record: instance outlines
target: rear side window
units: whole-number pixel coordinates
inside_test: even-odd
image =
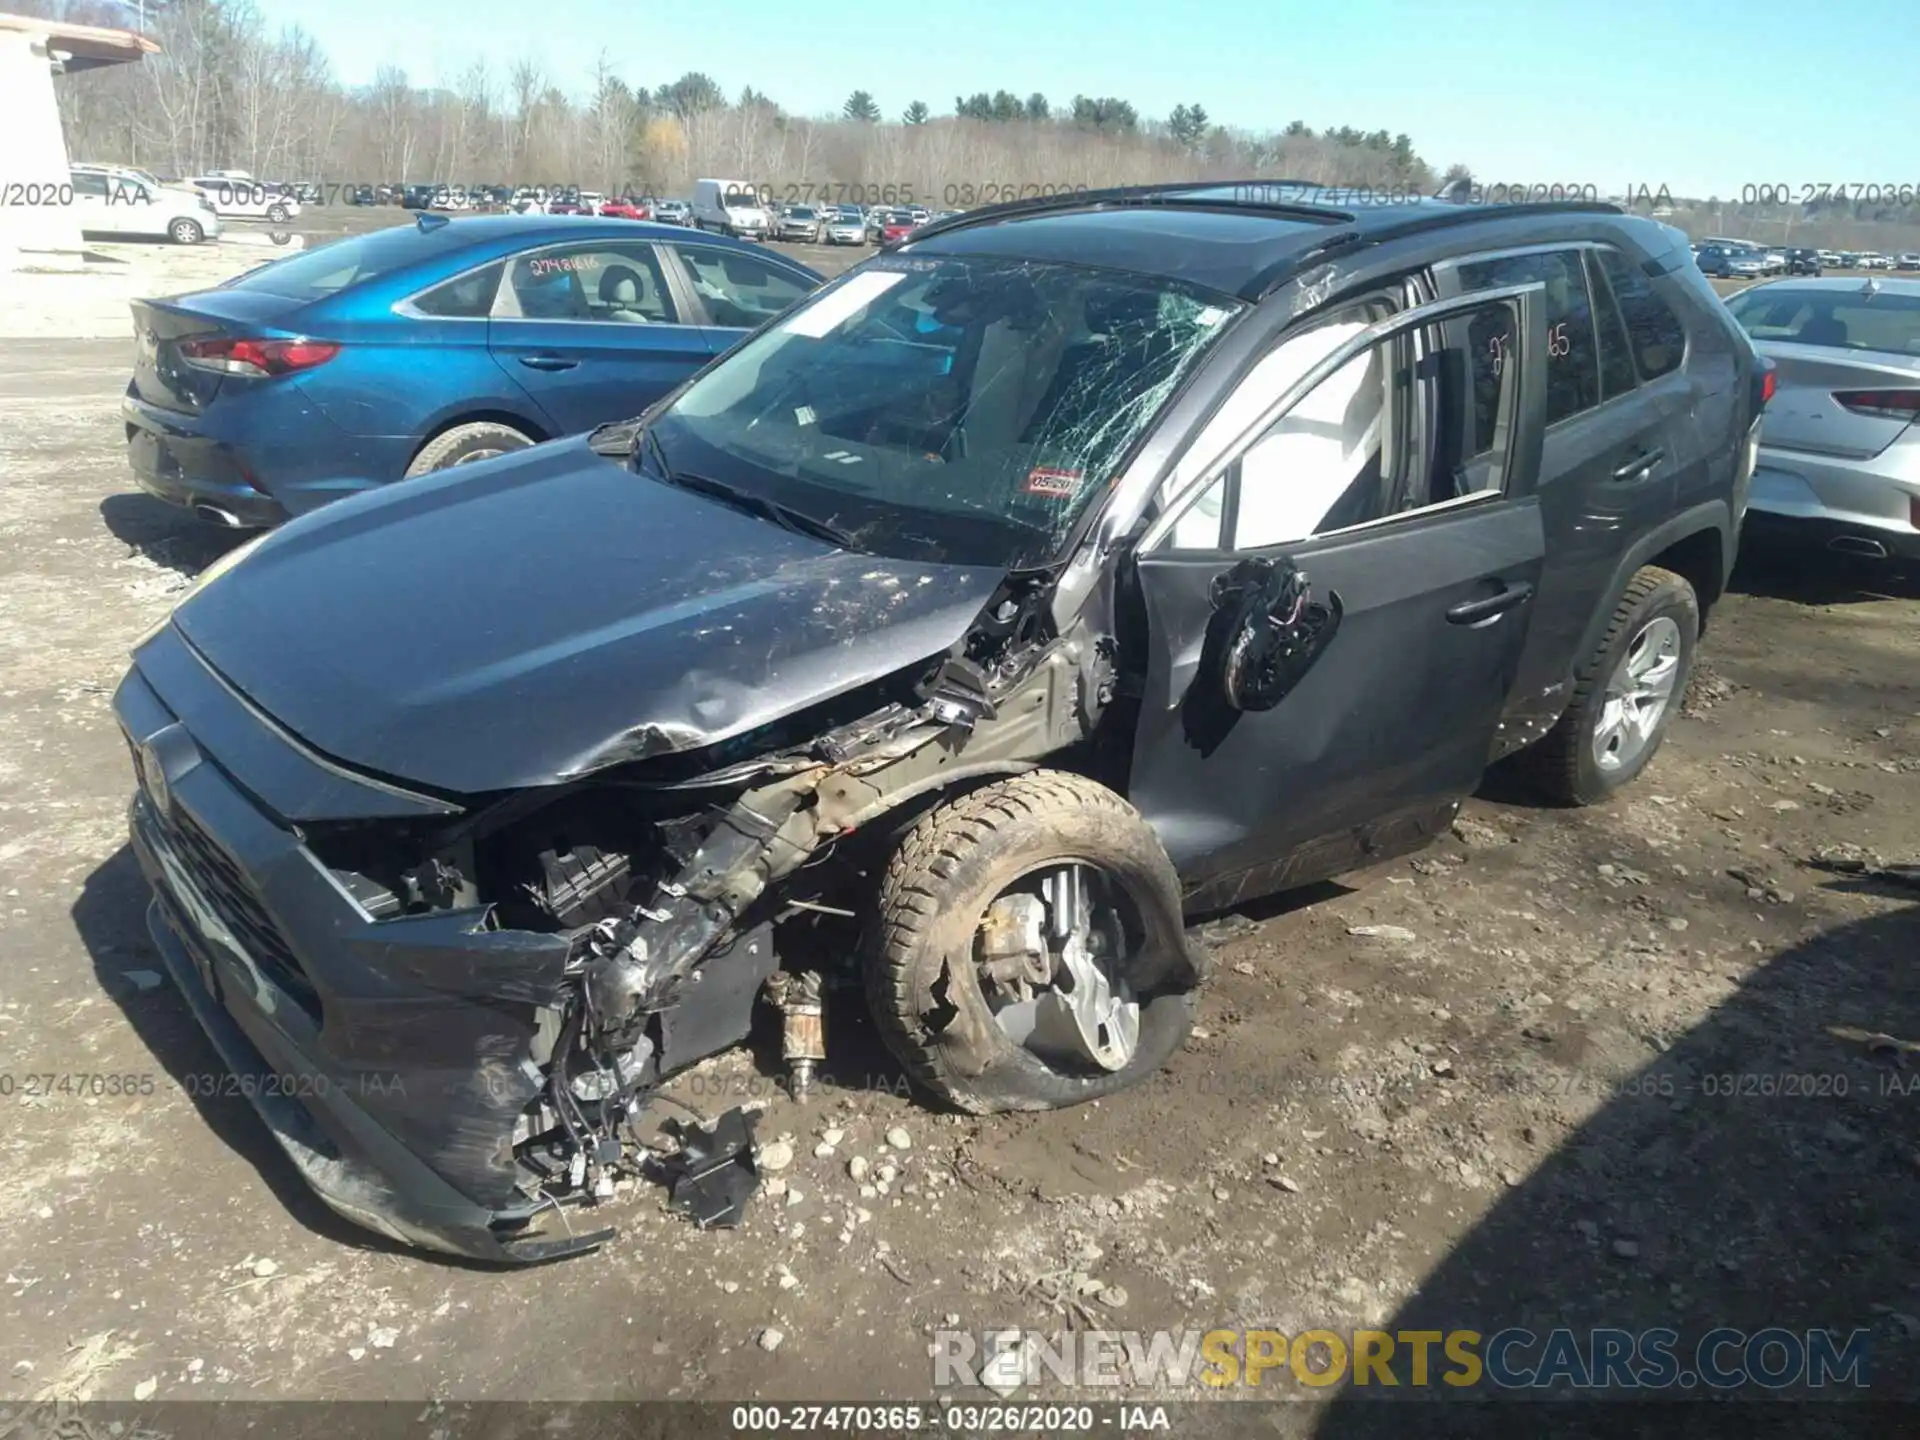
[[[341,240],[285,259],[229,282],[227,288],[260,291],[302,301],[315,301],[428,258],[451,248],[438,229],[424,232],[411,224]]]
[[[1602,401],[1608,400],[1632,390],[1638,383],[1628,335],[1604,270],[1593,252],[1589,252],[1588,265],[1595,306]]]
[[[1903,355],[1920,355],[1920,296],[1882,292],[1869,296],[1854,290],[1816,290],[1769,286],[1746,292],[1728,301],[1730,312],[1752,338],[1840,349],[1867,350]]]
[[[653,246],[643,243],[612,245],[594,241],[550,248],[514,259],[502,308],[519,318],[633,324],[678,322]]]
[[[1596,253],[1625,325],[1638,373],[1644,381],[1669,373],[1680,365],[1685,349],[1686,333],[1682,320],[1658,293],[1645,273],[1614,250],[1602,249]]]
[[[1601,394],[1592,304],[1580,251],[1568,250],[1513,256],[1462,265],[1458,271],[1463,289],[1469,291],[1540,281],[1545,286],[1547,373],[1546,421],[1549,425],[1596,405]],[[1501,375],[1511,348],[1507,310],[1498,307],[1480,312],[1471,325],[1476,424],[1475,453],[1491,447]]]
[[[498,262],[447,282],[413,299],[412,308],[423,314],[440,318],[485,318],[492,308],[505,262]]]

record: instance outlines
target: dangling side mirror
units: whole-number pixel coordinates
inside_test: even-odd
[[[1215,609],[1227,613],[1220,676],[1223,698],[1235,711],[1258,712],[1272,709],[1294,689],[1337,632],[1342,612],[1338,595],[1330,591],[1323,601],[1314,598],[1307,574],[1287,562],[1252,556],[1215,579],[1213,590]]]

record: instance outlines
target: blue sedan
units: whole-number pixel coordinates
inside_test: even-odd
[[[448,218],[425,214],[419,221],[340,241],[257,268],[209,291],[133,303],[137,361],[122,407],[132,469],[144,490],[216,523],[237,528],[267,527],[349,493],[498,454],[637,414],[752,329],[801,300],[823,281],[814,270],[757,246],[652,223],[590,218]]]

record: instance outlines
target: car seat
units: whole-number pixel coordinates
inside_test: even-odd
[[[1829,311],[1823,314],[1815,313],[1791,339],[1795,343],[1838,348],[1845,348],[1849,342],[1850,332],[1847,324]]]
[[[597,287],[601,318],[628,323],[648,323],[654,318],[647,310],[657,310],[647,279],[639,272],[629,267],[616,265],[608,268],[602,275]]]
[[[1231,549],[1244,550],[1300,540],[1322,531],[1377,518],[1383,506],[1381,448],[1385,393],[1381,368],[1382,351],[1376,348],[1359,353],[1321,383],[1281,419],[1242,458],[1236,530]]]
[[[566,268],[516,281],[514,291],[521,317],[531,319],[586,319],[592,317],[577,272]]]

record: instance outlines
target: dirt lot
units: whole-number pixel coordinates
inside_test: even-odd
[[[935,1115],[907,1097],[849,1001],[830,1020],[850,1041],[827,1087],[803,1108],[780,1096],[766,1062],[737,1055],[679,1083],[679,1094],[711,1111],[751,1095],[770,1101],[762,1135],[791,1134],[798,1157],[738,1232],[696,1232],[642,1188],[609,1207],[623,1234],[600,1256],[504,1274],[398,1251],[337,1220],[306,1193],[243,1099],[206,1096],[223,1072],[148,949],[142,884],[123,839],[129,765],[108,709],[130,645],[228,542],[131,491],[114,406],[125,379],[123,341],[9,343],[0,367],[0,899],[6,938],[0,1002],[0,1393],[8,1397],[855,1398],[930,1394],[929,1331],[944,1324],[1062,1326],[1061,1287],[1103,1282],[1090,1309],[1112,1327],[1534,1326],[1871,1328],[1876,1393],[1920,1387],[1920,971],[1920,923],[1911,894],[1814,868],[1821,854],[1920,856],[1920,581],[1892,570],[1848,571],[1787,555],[1749,566],[1714,618],[1689,704],[1665,751],[1629,799],[1591,812],[1543,809],[1497,775],[1431,853],[1209,925],[1219,967],[1189,1049],[1147,1087],[1070,1113],[977,1120]],[[133,1097],[28,1085],[47,1076],[135,1076]],[[897,1167],[887,1194],[862,1195],[847,1170],[855,1155]],[[813,1153],[827,1127],[844,1131],[831,1155]],[[883,1155],[896,1125],[913,1144]]]

